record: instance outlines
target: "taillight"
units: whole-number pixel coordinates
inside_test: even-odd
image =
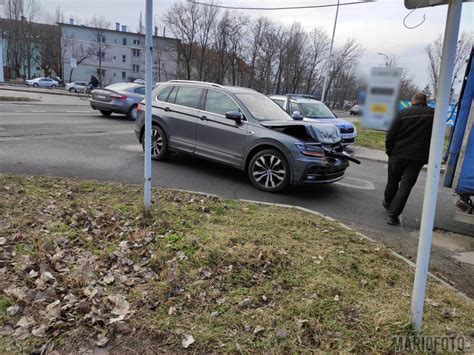
[[[110,97],[114,99],[124,100],[128,98],[128,97],[123,95],[117,94],[111,94]]]
[[[299,143],[297,143],[296,146],[301,153],[306,156],[316,157],[321,158],[325,157],[325,152],[321,147]]]

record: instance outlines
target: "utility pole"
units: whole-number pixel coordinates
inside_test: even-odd
[[[326,98],[326,95],[329,90],[328,85],[329,74],[331,69],[332,60],[333,42],[334,44],[335,33],[337,24],[338,14],[339,10],[340,0],[338,0],[337,3],[336,12],[333,30],[331,41],[330,49],[328,58],[326,71],[322,90],[322,94],[321,101],[324,102]]]
[[[152,138],[151,134],[152,122],[152,106],[153,72],[153,63],[152,59],[153,51],[153,0],[146,0],[146,45],[145,49],[146,55],[146,70],[145,81],[146,85],[145,92],[145,112],[144,151],[144,206],[146,211],[149,211],[151,207],[151,148],[152,144],[151,140]]]

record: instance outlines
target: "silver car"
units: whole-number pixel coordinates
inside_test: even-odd
[[[90,102],[91,107],[95,110],[99,110],[103,116],[109,116],[113,113],[125,114],[129,120],[135,120],[137,117],[137,105],[143,100],[145,93],[145,86],[141,84],[131,83],[116,83],[103,88],[92,90],[92,96]]]
[[[270,192],[280,191],[291,184],[331,183],[343,179],[349,160],[358,161],[345,154],[339,131],[335,125],[294,120],[274,102],[267,97],[251,89],[218,85],[209,83],[174,80],[162,84],[153,91],[152,114],[152,159],[163,160],[172,152],[186,153],[232,166],[247,172],[250,181],[259,189]],[[142,102],[139,108],[139,114],[136,121],[135,132],[138,139],[144,148],[144,115]]]

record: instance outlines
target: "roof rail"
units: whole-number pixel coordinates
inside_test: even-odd
[[[198,81],[184,80],[170,80],[167,82],[176,83],[185,83],[196,84],[212,86],[222,88],[223,86],[218,84],[207,82]]]
[[[317,98],[313,95],[307,94],[287,94],[287,97],[291,98],[295,97],[293,98],[299,98],[297,97],[304,98],[308,98],[317,100],[315,99]]]

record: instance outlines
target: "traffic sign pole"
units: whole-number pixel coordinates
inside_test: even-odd
[[[151,107],[153,82],[152,71],[153,37],[153,0],[146,0],[146,75],[145,102],[146,100],[145,111],[144,152],[144,204],[145,210],[149,210],[151,206],[151,138],[152,118]]]

